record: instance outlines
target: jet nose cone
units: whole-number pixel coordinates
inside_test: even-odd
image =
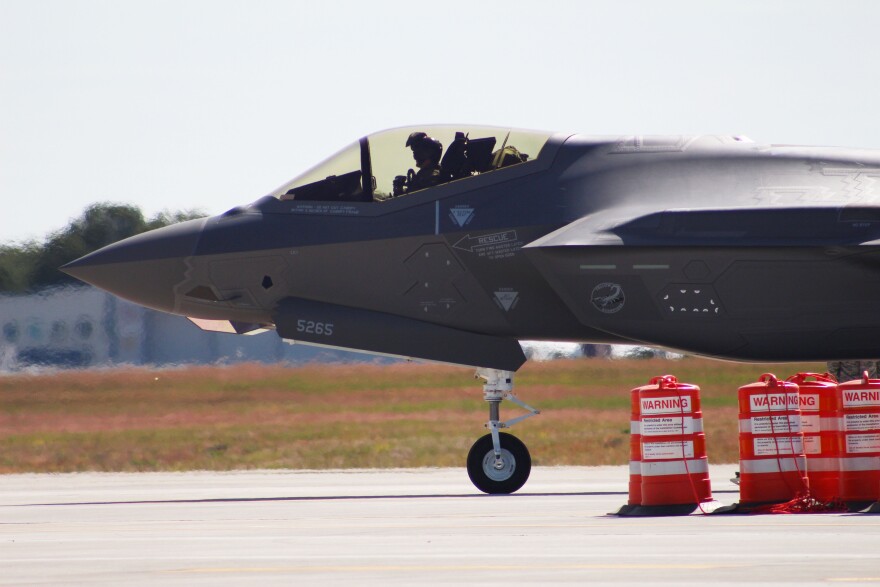
[[[118,296],[141,305],[172,313],[175,306],[175,286],[184,279],[186,268],[186,259],[194,254],[203,227],[207,219],[199,219],[173,225],[131,237],[105,247],[61,267],[62,271],[80,280],[110,292]]]

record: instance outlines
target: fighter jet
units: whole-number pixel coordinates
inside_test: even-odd
[[[741,136],[606,137],[486,127],[422,126],[389,130],[363,137],[264,197],[221,214],[160,229],[115,243],[63,267],[67,273],[133,302],[190,318],[203,329],[245,334],[269,330],[297,342],[477,367],[489,408],[488,433],[474,444],[466,461],[475,486],[486,493],[511,493],[525,484],[532,463],[527,449],[516,437],[499,431],[538,412],[512,395],[513,373],[526,361],[519,339],[648,345],[730,360],[763,361],[831,360],[876,357],[880,352],[880,151],[757,144]],[[525,408],[525,414],[503,422],[499,405],[506,398]]]

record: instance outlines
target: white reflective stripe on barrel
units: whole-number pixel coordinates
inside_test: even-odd
[[[772,473],[798,471],[806,471],[806,457],[800,457],[796,459],[789,458],[774,458],[758,460],[741,460],[740,465],[741,473],[751,474],[764,473]]]
[[[630,461],[629,465],[630,475],[641,475],[641,461]]]
[[[840,460],[840,471],[865,471],[880,470],[880,457],[875,456],[873,457],[842,457]]]
[[[840,459],[836,457],[824,458],[812,458],[808,457],[807,464],[807,468],[808,472],[815,472],[840,471]]]
[[[683,460],[662,462],[647,462],[643,461],[641,464],[641,476],[647,476],[682,475],[690,473],[708,473],[708,463],[706,459],[694,459],[692,460],[687,460],[687,466]]]
[[[838,431],[843,429],[842,424],[842,419],[838,417],[821,417],[820,420],[820,428],[822,432],[829,431]]]

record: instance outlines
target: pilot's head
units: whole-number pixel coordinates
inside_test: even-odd
[[[442,150],[442,144],[437,140],[430,137],[425,132],[415,132],[410,134],[406,142],[406,147],[410,147],[413,152],[413,157],[416,163],[417,167],[421,168],[430,163],[438,164]]]

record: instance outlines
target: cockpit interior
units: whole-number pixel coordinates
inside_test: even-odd
[[[400,186],[413,176],[413,154],[407,146],[407,139],[414,133],[424,133],[441,144],[442,150],[438,161],[439,169],[437,185],[461,181],[512,166],[525,164],[537,160],[551,133],[492,127],[425,126],[399,128],[383,131],[364,137],[298,176],[270,194],[279,200],[353,202],[386,202],[421,189],[401,189]]]

